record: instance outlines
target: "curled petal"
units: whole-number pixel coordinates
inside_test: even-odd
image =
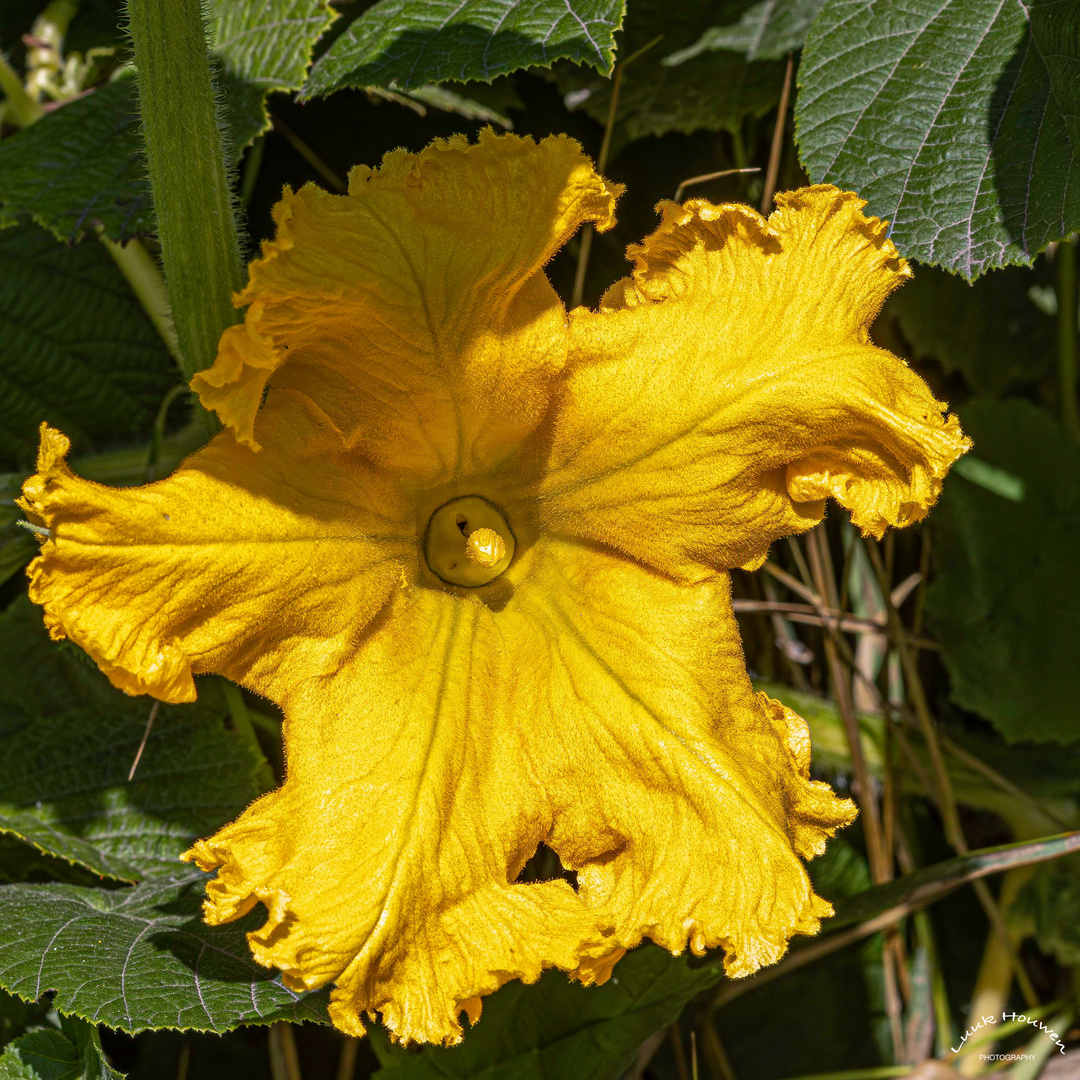
[[[43,424],[37,473],[26,481],[20,506],[50,533],[29,569],[31,598],[42,606],[53,638],[67,637],[89,652],[119,689],[175,702],[195,700],[194,672],[219,671],[271,695],[277,686],[323,673],[340,656],[356,648],[365,625],[383,605],[401,575],[410,530],[391,514],[401,498],[394,485],[340,449],[340,439],[309,402],[294,394],[280,391],[269,401],[258,429],[265,450],[257,455],[224,433],[186,461],[171,478],[140,488],[114,489],[76,477],[64,461],[69,440]]]
[[[486,130],[471,147],[463,137],[437,141],[418,155],[395,150],[377,171],[362,167],[352,170],[348,196],[331,195],[311,185],[285,195],[274,211],[277,233],[250,267],[250,282],[236,301],[250,305],[246,350],[235,349],[239,333],[226,342],[213,368],[195,378],[204,402],[244,435],[254,386],[273,367],[272,384],[301,390],[318,403],[347,438],[377,462],[430,479],[451,477],[501,458],[545,415],[552,379],[566,361],[565,312],[540,269],[583,222],[594,221],[601,230],[612,225],[614,200],[622,188],[602,181],[575,141],[559,136],[535,141]]]
[[[335,980],[330,1013],[339,1028],[360,1035],[362,1013],[378,1011],[396,1039],[453,1043],[461,1038],[460,1014],[479,1015],[479,999],[513,978],[533,982],[548,965],[570,970],[612,952],[593,915],[565,881],[515,885],[515,877],[550,825],[547,801],[523,751],[519,725],[505,693],[510,670],[495,615],[481,601],[420,589],[399,591],[360,652],[333,676],[285,697],[288,778],[283,788],[259,800],[237,821],[187,853],[204,869],[220,871],[209,887],[205,918],[214,923],[235,918],[262,901],[270,918],[248,938],[258,962],[282,969],[290,986],[307,989]]]
[[[723,947],[727,973],[742,976],[782,956],[792,934],[815,934],[831,906],[815,895],[801,860],[822,853],[827,837],[854,819],[855,807],[809,777],[810,745],[806,724],[788,709],[753,691],[746,674],[726,574],[692,586],[680,585],[589,546],[549,541],[541,544],[536,566],[555,587],[542,590],[522,587],[506,610],[522,612],[513,641],[519,678],[513,689],[529,755],[551,802],[553,823],[548,843],[578,875],[580,894],[614,943],[628,949],[647,937],[673,952]]]
[[[260,332],[258,316],[261,306],[257,303],[250,306],[244,323],[226,329],[219,342],[217,357],[213,366],[195,375],[190,385],[207,409],[217,412],[223,423],[232,430],[237,441],[255,450],[262,449],[254,435],[255,418],[261,404],[271,375],[285,361],[285,354],[276,348],[271,340]]]
[[[886,296],[910,274],[879,222],[861,214],[862,200],[826,186],[776,197],[779,208],[767,221],[744,206],[716,206],[694,199],[682,207],[666,202],[659,230],[631,252],[635,273],[609,291],[597,314],[578,309],[571,318],[571,361],[549,446],[549,474],[535,491],[548,528],[605,543],[684,580],[699,580],[718,568],[760,565],[772,540],[816,524],[829,494],[849,509],[856,524],[871,534],[919,520],[937,498],[945,472],[970,444],[923,383],[902,361],[869,343],[869,326]]]

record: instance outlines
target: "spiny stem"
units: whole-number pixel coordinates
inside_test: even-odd
[[[167,286],[186,378],[212,364],[222,331],[238,320],[230,296],[242,283],[242,264],[211,75],[202,7],[199,0],[129,0],[130,29],[138,72],[139,99],[148,168]]]

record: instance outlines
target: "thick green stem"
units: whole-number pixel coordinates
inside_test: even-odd
[[[36,121],[43,113],[42,106],[28,94],[21,79],[4,58],[0,54],[0,90],[4,95],[6,107],[6,120],[14,126],[24,127]]]
[[[1074,442],[1080,443],[1080,414],[1077,397],[1077,285],[1076,262],[1077,236],[1073,235],[1058,243],[1056,255],[1058,310],[1058,363],[1061,401],[1060,412],[1063,424]]]
[[[122,245],[110,239],[102,233],[99,238],[123,275],[172,356],[183,372],[183,364],[164,280],[156,263],[144,246],[135,238]]]
[[[129,0],[130,28],[138,74],[140,108],[148,167],[168,294],[183,360],[184,375],[188,377],[212,364],[221,332],[238,320],[230,296],[242,283],[242,265],[208,55],[205,26],[199,0]]]

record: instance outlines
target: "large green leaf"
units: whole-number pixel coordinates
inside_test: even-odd
[[[179,380],[172,358],[103,245],[90,239],[71,248],[60,245],[48,232],[30,224],[0,230],[0,413],[0,467],[25,467],[33,463],[39,423],[44,419],[70,436],[77,450],[91,450],[96,443],[149,434],[160,400]]]
[[[1042,379],[1054,358],[1056,347],[1056,322],[1030,300],[1031,272],[1007,267],[970,284],[937,268],[920,267],[911,281],[890,298],[875,327],[875,335],[881,335],[883,322],[894,320],[908,350],[921,360],[936,360],[947,372],[960,371],[977,394],[999,395],[1015,384]]]
[[[211,0],[208,9],[214,52],[220,63],[233,157],[269,126],[264,100],[269,92],[297,89],[303,84],[316,42],[337,15],[326,0]]]
[[[953,698],[961,705],[989,719],[1008,740],[1069,741],[1080,738],[1080,667],[1076,663],[1075,642],[1080,639],[1080,561],[1076,539],[1080,536],[1080,452],[1056,422],[1035,406],[1020,400],[997,402],[980,400],[960,409],[961,423],[974,440],[978,459],[1019,481],[1020,501],[1006,497],[959,474],[950,475],[934,515],[936,578],[927,595],[927,616],[951,679]]]
[[[112,239],[122,240],[154,231],[139,134],[135,79],[124,76],[52,111],[31,126],[0,142],[0,221],[27,214],[65,240],[75,240],[89,227],[98,227]],[[315,43],[335,16],[325,0],[214,0],[209,11],[213,50],[221,75],[228,152],[232,163],[251,140],[269,125],[264,102],[267,93],[301,86]]]
[[[194,839],[208,834],[235,815],[260,792],[255,776],[261,763],[242,740],[224,728],[225,704],[213,681],[203,681],[198,704],[161,707],[132,779],[127,775],[146,730],[151,703],[149,698],[131,698],[118,691],[71,646],[62,647],[49,641],[38,610],[22,597],[0,617],[0,832],[12,833],[40,850],[105,876],[131,882],[146,878],[189,878],[192,871],[177,859]],[[81,699],[88,704],[73,708],[69,701]]]
[[[744,12],[736,24],[709,27],[693,45],[666,57],[664,63],[671,66],[680,64],[706,51],[728,50],[744,54],[748,60],[778,59],[803,46],[810,28],[824,4],[825,0],[761,0]]]
[[[727,0],[719,6],[711,0],[688,0],[675,6],[662,0],[639,0],[628,7],[626,25],[620,44],[620,57],[629,57],[652,42],[652,47],[624,68],[617,111],[613,143],[616,147],[645,136],[702,130],[736,131],[746,117],[765,115],[778,101],[783,78],[784,64],[759,62],[751,63],[733,51],[707,51],[675,66],[667,66],[663,58],[693,43],[718,18],[737,18],[746,5],[740,0]],[[569,101],[600,123],[606,122],[612,89],[612,81],[585,69],[560,66],[552,76]]]
[[[302,95],[308,98],[347,87],[375,86],[414,89],[434,82],[478,80],[488,82],[500,75],[528,66],[549,66],[560,58],[589,65],[608,75],[614,62],[614,32],[620,28],[625,8],[623,0],[381,0],[353,22],[314,66]]]
[[[325,1022],[326,994],[300,994],[286,988],[274,973],[254,963],[244,934],[266,921],[262,908],[229,926],[207,927],[199,915],[206,877],[197,873],[177,882],[145,882],[129,889],[103,890],[64,884],[17,884],[0,886],[0,922],[6,929],[0,944],[0,985],[24,999],[35,1000],[48,990],[55,991],[55,1009],[129,1032],[162,1027],[222,1032],[249,1023],[264,1023],[279,1019]]]
[[[0,705],[0,831],[10,832],[44,851],[108,876],[131,882],[143,878],[173,878],[186,873],[177,857],[198,837],[207,835],[235,815],[260,792],[255,777],[260,764],[238,737],[225,730],[222,716],[203,705],[161,708],[131,783],[126,778],[145,730],[150,704],[144,699],[128,706],[67,711],[45,718]]]
[[[1080,60],[1080,6],[1049,0],[916,0],[899,6],[891,0],[828,0],[809,36],[800,66],[796,137],[811,179],[855,190],[868,199],[870,212],[892,221],[892,236],[902,253],[973,278],[995,266],[1029,262],[1044,246],[1080,227],[1080,133],[1077,115],[1076,71]]]

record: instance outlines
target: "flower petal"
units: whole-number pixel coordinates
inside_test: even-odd
[[[647,937],[673,952],[723,947],[728,975],[745,975],[781,957],[793,933],[813,934],[831,907],[814,894],[801,860],[822,853],[826,838],[855,818],[855,806],[809,778],[810,746],[807,724],[785,707],[754,691],[747,677],[726,574],[695,585],[682,585],[587,545],[542,540],[534,573],[503,613],[522,616],[505,634],[515,654],[514,712],[525,732],[525,749],[552,805],[553,828],[546,841],[578,875],[580,893],[613,942],[628,949]]]
[[[551,824],[546,799],[523,752],[520,719],[511,713],[505,693],[509,673],[501,619],[479,600],[421,588],[399,590],[358,654],[333,679],[315,680],[285,695],[288,780],[207,841],[199,841],[188,855],[206,870],[221,869],[209,887],[205,916],[210,923],[232,920],[262,901],[270,912],[268,922],[248,937],[257,961],[283,969],[289,985],[311,988],[335,979],[330,1015],[341,1030],[362,1035],[361,1013],[378,1011],[397,1039],[453,1043],[461,1038],[460,1012],[478,1015],[480,998],[514,977],[533,982],[548,965],[570,970],[613,949],[596,929],[596,920],[567,883],[511,884]]]
[[[88,652],[120,689],[176,702],[195,700],[192,672],[217,671],[273,695],[274,688],[327,672],[356,648],[364,628],[384,604],[410,558],[415,561],[415,521],[409,521],[396,484],[378,476],[354,455],[341,453],[339,437],[308,401],[290,392],[274,392],[262,413],[258,430],[266,448],[257,455],[224,433],[186,461],[171,478],[139,488],[113,489],[76,477],[65,463],[68,439],[43,424],[37,474],[26,481],[21,506],[51,533],[30,568],[30,597],[45,608],[45,620],[54,638],[68,637]]]
[[[487,130],[472,147],[463,137],[437,141],[418,155],[395,150],[376,171],[361,166],[351,171],[349,196],[333,196],[311,185],[286,193],[274,212],[278,233],[250,268],[250,282],[237,301],[250,305],[244,364],[237,366],[239,332],[226,338],[214,367],[196,377],[193,386],[241,438],[248,430],[252,383],[276,367],[273,384],[303,390],[328,414],[352,446],[360,446],[373,461],[432,480],[465,474],[499,457],[536,426],[548,406],[551,381],[566,360],[565,311],[540,269],[585,220],[608,229],[620,187],[603,182],[574,141],[562,136],[535,141]]]
[[[609,290],[598,314],[577,310],[571,315],[571,360],[550,446],[550,473],[536,491],[547,527],[609,545],[684,580],[699,580],[718,568],[759,566],[772,540],[810,527],[821,519],[829,494],[850,510],[855,523],[873,535],[921,519],[936,499],[948,467],[970,444],[921,380],[902,361],[869,343],[869,326],[887,295],[910,274],[879,221],[862,216],[863,200],[828,186],[777,196],[778,209],[767,221],[743,205],[714,206],[701,200],[661,204],[663,223],[642,245],[629,250],[636,263],[634,274]]]

